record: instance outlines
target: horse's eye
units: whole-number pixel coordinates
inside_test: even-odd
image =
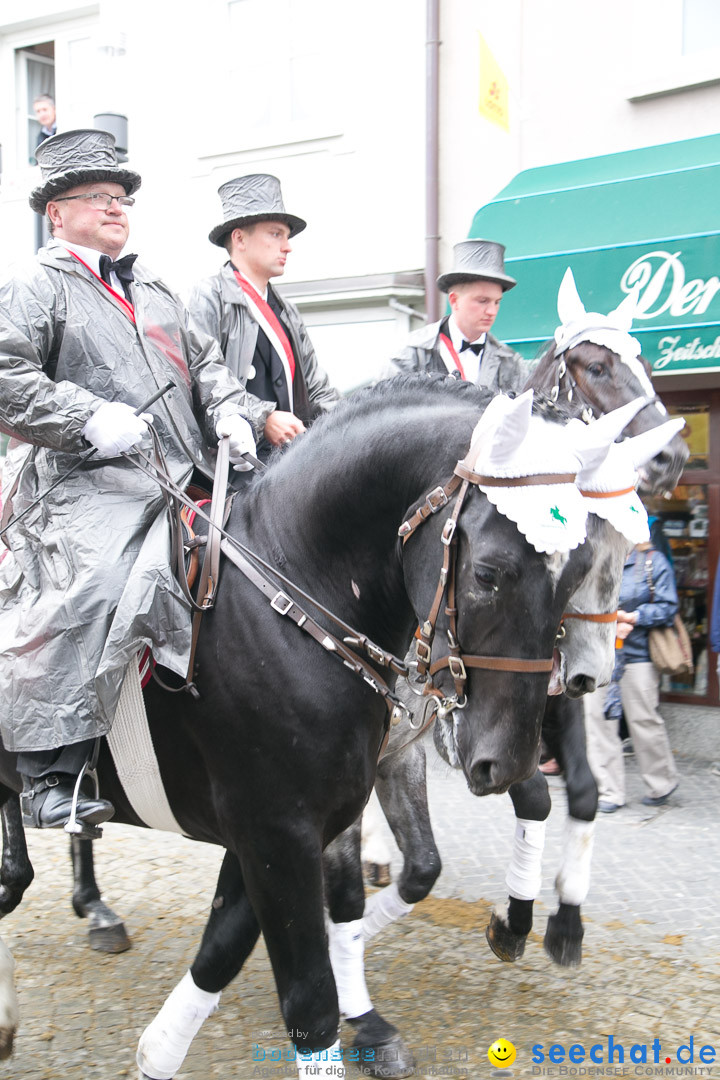
[[[476,578],[483,586],[496,592],[498,591],[500,575],[497,569],[486,565],[482,565],[474,564],[474,570]]]
[[[587,372],[591,375],[595,377],[600,377],[606,373],[606,366],[602,363],[595,363],[589,364],[587,368]]]

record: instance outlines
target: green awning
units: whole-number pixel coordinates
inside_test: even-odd
[[[658,374],[720,369],[720,134],[690,140],[525,170],[475,215],[469,237],[494,239],[506,245],[506,268],[519,285],[505,296],[493,333],[529,358],[535,357],[557,327],[557,292],[567,266],[571,266],[585,309],[606,313],[613,310],[637,281],[641,282],[640,309],[631,333],[640,340],[644,354]]]

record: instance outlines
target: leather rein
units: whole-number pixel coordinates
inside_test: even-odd
[[[169,476],[158,440],[153,431],[155,460],[138,451],[128,458],[163,489],[170,514],[174,571],[194,612],[190,661],[184,685],[169,688],[155,675],[156,680],[167,690],[187,690],[196,697],[200,696],[194,681],[194,662],[202,614],[213,607],[217,593],[220,551],[224,554],[267,599],[275,613],[288,618],[360,677],[385,700],[389,715],[380,752],[386,747],[390,722],[396,723],[408,712],[415,739],[435,718],[435,709],[424,709],[421,723],[413,723],[412,713],[376,670],[375,664],[407,679],[409,672],[408,664],[359,633],[224,529],[232,501],[226,497],[229,465],[228,439],[220,439],[209,516]],[[420,697],[430,695],[438,700],[437,714],[442,716],[467,705],[467,669],[477,669],[549,675],[554,660],[464,654],[457,639],[456,570],[457,543],[456,528],[470,486],[522,486],[575,483],[575,474],[545,474],[507,479],[484,476],[475,472],[470,454],[456,465],[452,478],[444,485],[432,489],[414,513],[397,529],[403,546],[423,523],[456,498],[455,507],[442,528],[443,557],[438,584],[428,617],[420,626],[417,637],[418,673],[426,679]],[[205,538],[196,538],[183,545],[181,530],[183,507],[192,511],[209,525],[198,592],[199,602],[192,597],[185,570],[183,548],[197,549]],[[432,662],[432,645],[442,601],[447,590],[448,655]],[[346,633],[342,639],[322,627],[294,598],[280,588],[273,579],[281,581]],[[434,676],[448,667],[456,689],[451,698],[434,684]],[[562,617],[601,622],[615,621],[617,613],[589,614],[569,612]]]

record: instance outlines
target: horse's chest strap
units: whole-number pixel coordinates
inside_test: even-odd
[[[286,593],[281,590],[251,563],[232,543],[225,539],[221,541],[221,551],[269,601],[274,611],[288,618],[309,635],[328,652],[335,655],[351,670],[362,677],[367,684],[384,698],[390,713],[400,701],[374,668],[318,623]]]

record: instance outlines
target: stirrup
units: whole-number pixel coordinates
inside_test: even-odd
[[[100,800],[99,783],[95,766],[91,768],[89,760],[83,764],[75,784],[69,820],[64,826],[64,831],[72,835],[90,839],[98,839],[102,837],[103,832],[102,828],[76,819],[77,805],[82,781],[86,775],[94,782],[95,800]]]

